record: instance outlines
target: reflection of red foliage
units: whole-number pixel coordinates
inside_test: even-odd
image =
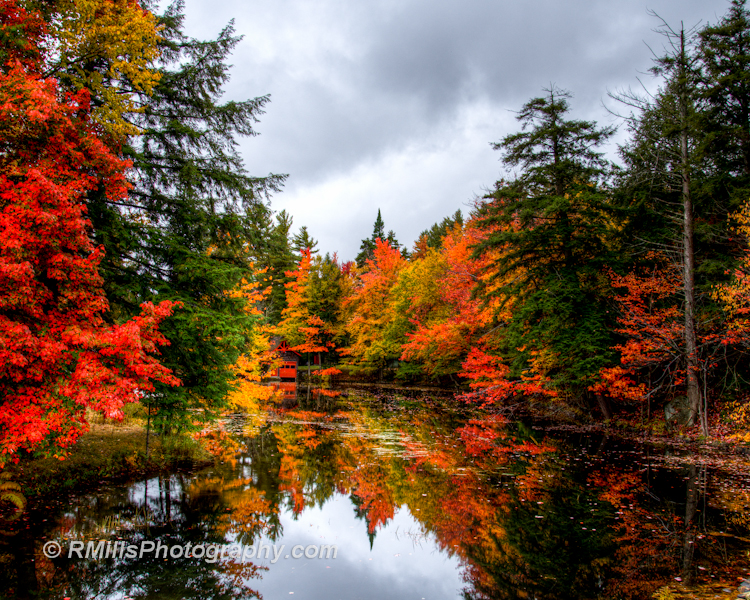
[[[309,449],[314,449],[322,442],[318,438],[316,432],[306,427],[302,432],[298,433],[297,437],[303,446]]]
[[[370,469],[360,469],[353,473],[351,484],[354,488],[353,494],[361,500],[361,509],[365,512],[369,533],[373,533],[380,527],[385,525],[395,515],[395,504],[392,492],[385,481]]]
[[[341,396],[341,392],[333,390],[324,389],[320,389],[318,390],[317,390],[321,395],[329,397],[337,397]]]
[[[469,455],[476,456],[492,451],[496,447],[495,440],[499,437],[498,433],[487,427],[481,427],[475,424],[471,424],[464,427],[459,430],[461,438],[465,445],[466,450]],[[476,423],[474,421],[469,423]]]
[[[508,421],[500,415],[493,415],[484,419],[473,419],[465,426],[457,430],[468,454],[475,457],[480,456],[492,457],[496,461],[504,455],[516,453],[524,453],[533,455],[556,451],[554,447],[540,443],[525,441],[516,441],[516,437],[508,438],[506,427]]]
[[[617,518],[613,527],[617,532],[618,547],[613,567],[616,574],[610,581],[611,591],[619,597],[636,599],[651,596],[667,577],[675,572],[679,572],[679,567],[668,549],[675,544],[673,523],[666,523],[657,515],[640,506],[633,505],[637,494],[643,486],[641,474],[633,471],[629,472],[607,466],[590,474],[587,481],[602,491],[599,497],[617,509]]]
[[[279,490],[290,494],[293,502],[293,511],[294,515],[300,514],[305,506],[305,500],[303,491],[304,487],[299,471],[302,461],[294,457],[287,454],[282,454],[279,476],[280,481]]]
[[[323,420],[327,420],[328,415],[325,413],[313,411],[295,410],[288,410],[283,412],[285,412],[286,416],[303,421]]]

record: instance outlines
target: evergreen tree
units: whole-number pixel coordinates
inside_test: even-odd
[[[374,255],[374,251],[376,247],[376,240],[379,239],[385,241],[386,237],[384,227],[384,223],[382,218],[380,209],[378,209],[377,217],[373,227],[373,232],[370,238],[363,239],[361,244],[360,251],[356,258],[357,266],[361,268],[365,265],[367,260],[372,260]]]
[[[558,389],[582,396],[602,366],[611,360],[611,323],[606,308],[605,287],[601,280],[601,270],[608,261],[609,251],[605,244],[612,216],[609,198],[602,186],[608,164],[595,149],[613,134],[613,128],[598,128],[594,122],[567,120],[570,93],[551,87],[545,97],[534,98],[524,105],[517,118],[522,125],[522,131],[508,136],[492,146],[503,153],[503,164],[522,168],[519,177],[511,182],[499,181],[478,215],[482,226],[491,229],[487,239],[477,247],[477,254],[498,250],[504,258],[489,271],[486,292],[513,304],[513,311],[504,336],[505,350],[517,376],[531,368],[541,372]]]
[[[706,193],[706,163],[700,150],[704,139],[701,123],[701,103],[699,95],[700,69],[695,30],[675,30],[662,20],[659,31],[667,41],[666,54],[655,58],[652,74],[663,78],[664,84],[656,96],[643,98],[629,92],[615,97],[637,111],[629,119],[634,136],[624,155],[628,166],[626,179],[632,188],[640,189],[641,200],[649,207],[644,214],[656,214],[661,236],[647,240],[667,249],[682,273],[683,359],[691,426],[700,416],[705,433],[707,429],[706,413],[702,411],[698,338],[700,293],[697,281],[700,251],[696,249],[703,237],[704,248],[716,245],[716,241],[722,237],[726,219],[714,219],[717,208],[711,193]],[[710,260],[703,261],[704,274],[710,282],[724,267],[716,268],[721,252],[709,252]],[[643,227],[650,229],[648,222],[635,223],[634,230]]]
[[[299,232],[293,236],[292,241],[293,248],[297,254],[299,254],[306,249],[310,251],[311,255],[315,255],[319,252],[317,249],[318,241],[311,237],[306,226],[302,226]]]
[[[124,148],[124,154],[133,161],[132,191],[127,202],[115,202],[100,194],[90,197],[89,208],[95,240],[108,250],[101,266],[114,319],[133,314],[137,305],[146,300],[176,300],[184,305],[162,328],[171,345],[162,351],[162,363],[172,369],[184,384],[178,388],[160,387],[150,401],[158,403],[157,425],[164,429],[184,427],[195,418],[187,410],[198,407],[209,409],[221,407],[230,388],[231,367],[241,352],[253,322],[244,309],[244,299],[229,294],[249,271],[246,237],[254,235],[251,220],[268,212],[263,198],[282,184],[283,176],[256,178],[246,174],[236,148],[235,135],[254,135],[253,126],[269,97],[262,97],[242,102],[218,102],[229,73],[226,58],[239,40],[229,25],[216,40],[205,42],[189,39],[183,33],[183,3],[177,2],[162,15],[160,79],[150,95],[140,98],[145,110],[129,116],[142,133]]]
[[[702,133],[700,149],[708,163],[707,167],[710,183],[710,192],[726,205],[727,212],[735,212],[750,195],[750,14],[747,9],[745,0],[732,0],[730,11],[716,24],[707,26],[699,32],[698,55],[702,71],[698,96],[702,107],[699,126]]]
[[[428,248],[440,249],[443,244],[443,240],[448,233],[452,230],[455,225],[463,226],[464,220],[460,208],[453,215],[444,218],[441,222],[433,224],[430,228],[425,230],[420,233],[419,240],[424,239],[424,245]]]
[[[373,233],[370,240],[379,239],[385,240],[384,227],[384,223],[382,218],[380,209],[378,209],[378,213],[374,225],[373,229]]]
[[[271,289],[267,299],[266,319],[271,323],[276,323],[280,321],[283,310],[287,307],[286,292],[286,284],[291,280],[287,274],[295,268],[297,263],[290,235],[293,218],[283,209],[276,217],[276,223],[271,227],[268,238],[266,262],[261,265],[267,268],[266,277],[266,283],[270,284]]]
[[[400,249],[401,245],[396,238],[395,233],[393,230],[389,230],[387,235],[385,239],[391,246],[392,247],[396,249]]]
[[[733,215],[738,214],[750,195],[750,13],[744,0],[732,0],[728,13],[715,25],[708,25],[699,32],[698,56],[702,70],[698,96],[702,110],[699,115],[698,130],[704,135],[699,148],[704,164],[705,175],[697,205],[696,252],[698,260],[697,269],[699,290],[713,294],[718,287],[727,283],[727,275],[735,271],[737,257],[742,255],[742,249],[737,247],[743,236],[736,235]],[[720,352],[726,356],[726,368],[715,370],[725,388],[746,388],[749,375],[746,361],[741,354],[726,354],[728,349],[725,345]],[[714,210],[704,216],[702,212],[705,196]],[[714,310],[710,317],[714,317],[719,311]]]

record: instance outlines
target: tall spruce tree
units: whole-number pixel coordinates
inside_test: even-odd
[[[286,294],[286,285],[290,280],[286,273],[295,269],[298,260],[295,256],[290,235],[293,219],[286,211],[282,210],[276,215],[275,222],[270,231],[267,242],[267,255],[266,262],[262,264],[267,268],[266,276],[270,286],[270,292],[267,299],[266,319],[271,323],[277,324],[281,319],[281,314],[287,305]]]
[[[378,209],[377,217],[373,226],[373,232],[371,236],[362,240],[359,253],[355,259],[357,266],[361,268],[365,266],[367,260],[371,260],[373,257],[377,239],[385,240],[386,238],[384,227],[384,223],[382,218],[380,209]]]
[[[700,413],[703,418],[699,377],[699,364],[696,325],[696,311],[695,260],[693,200],[691,185],[693,166],[691,158],[691,133],[696,107],[696,61],[692,46],[692,36],[682,28],[678,31],[671,30],[665,23],[662,32],[671,45],[668,53],[656,61],[654,73],[665,74],[674,102],[675,113],[672,121],[667,121],[668,126],[673,125],[679,141],[679,154],[678,165],[680,181],[682,213],[682,263],[684,294],[684,335],[687,378],[687,395],[690,408],[690,424],[694,423]],[[707,433],[707,420],[704,424],[704,433]]]
[[[704,27],[699,33],[697,53],[702,71],[698,93],[702,108],[699,126],[703,134],[699,148],[707,162],[707,172],[710,182],[710,193],[726,204],[729,212],[735,212],[750,195],[750,12],[746,9],[746,0],[732,0],[730,10],[717,24]]]
[[[360,252],[355,259],[358,267],[361,268],[365,267],[367,261],[373,259],[376,246],[376,240],[387,241],[392,248],[400,249],[402,256],[408,259],[409,255],[407,248],[401,248],[401,245],[396,238],[394,230],[390,230],[385,235],[384,224],[379,208],[377,217],[373,227],[373,232],[370,238],[363,239],[360,248]]]
[[[284,176],[249,177],[237,152],[236,135],[254,136],[253,127],[269,98],[265,96],[245,101],[221,103],[222,87],[228,79],[227,57],[239,40],[230,25],[214,40],[205,42],[187,38],[183,33],[183,2],[176,2],[161,16],[161,59],[158,69],[161,79],[150,95],[141,97],[143,111],[129,116],[142,133],[122,149],[133,162],[132,188],[128,202],[113,203],[101,194],[90,198],[89,209],[95,240],[108,250],[101,268],[115,319],[134,313],[140,301],[168,299],[182,302],[182,307],[162,328],[171,345],[162,350],[161,361],[183,381],[180,388],[161,387],[147,401],[157,406],[156,424],[162,431],[189,426],[196,416],[189,411],[196,408],[212,410],[222,406],[233,378],[230,368],[243,350],[252,322],[241,299],[230,293],[249,272],[247,240],[257,234],[252,222],[266,214],[265,197],[281,187]]]
[[[486,292],[514,305],[509,323],[503,323],[505,351],[517,376],[529,371],[535,361],[556,388],[582,398],[601,367],[611,360],[611,318],[608,314],[601,270],[609,259],[609,249],[605,246],[612,217],[612,209],[607,191],[603,186],[609,165],[595,148],[605,142],[615,131],[611,128],[600,128],[593,122],[568,119],[570,93],[551,86],[544,97],[534,98],[524,105],[517,117],[522,126],[522,131],[507,136],[492,146],[503,153],[502,162],[509,167],[521,167],[517,178],[511,181],[499,181],[479,212],[480,224],[492,231],[475,252],[499,251],[503,258],[493,268]]]

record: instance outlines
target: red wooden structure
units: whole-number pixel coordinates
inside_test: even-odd
[[[278,354],[283,363],[277,369],[276,376],[282,379],[296,379],[300,356],[300,354],[290,348],[285,340],[281,339],[276,342],[274,349]]]

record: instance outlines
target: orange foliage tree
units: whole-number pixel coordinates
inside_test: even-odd
[[[303,353],[317,353],[328,352],[335,347],[333,340],[335,334],[334,325],[325,321],[313,311],[310,300],[311,288],[311,257],[310,248],[301,250],[301,257],[296,270],[285,272],[290,281],[286,284],[286,294],[287,306],[282,312],[282,321],[273,329],[274,333],[286,340],[292,350]]]
[[[348,363],[358,369],[367,372],[373,372],[383,369],[389,361],[396,359],[401,354],[400,341],[384,334],[393,320],[392,305],[392,291],[406,265],[406,261],[398,250],[378,238],[376,242],[373,259],[367,259],[367,271],[362,274],[358,283],[350,295],[344,299],[342,309],[351,341],[349,346],[340,350]]]
[[[600,369],[600,381],[591,386],[591,391],[620,401],[639,402],[647,401],[650,410],[650,398],[656,394],[668,397],[685,388],[688,369],[684,339],[684,312],[681,307],[684,286],[681,274],[667,265],[656,255],[651,255],[654,262],[647,272],[639,274],[631,272],[621,276],[610,272],[613,287],[622,291],[616,297],[620,312],[617,331],[625,340],[615,348],[621,355],[620,365]],[[717,335],[704,322],[697,333],[699,376],[704,383],[698,415],[704,435],[708,433],[707,391],[706,382],[709,370],[716,364],[711,354],[717,349]]]
[[[601,381],[590,388],[597,393],[605,393],[615,400],[640,401],[664,387],[671,388],[682,383],[684,376],[684,367],[679,363],[684,325],[680,322],[680,311],[675,299],[683,283],[678,273],[666,271],[655,264],[647,274],[641,275],[632,272],[622,276],[610,272],[613,288],[624,290],[616,297],[620,310],[618,333],[626,340],[615,347],[621,354],[621,365],[605,368],[600,371]],[[658,377],[648,386],[641,381],[651,375]]]
[[[423,254],[424,258],[415,262],[422,267],[416,271],[422,278],[416,277],[412,286],[408,311],[416,330],[405,333],[408,341],[402,345],[401,360],[420,362],[428,375],[437,376],[456,373],[478,335],[485,332],[492,319],[494,306],[485,304],[483,300],[472,294],[477,281],[487,266],[488,258],[473,259],[472,248],[486,233],[470,225],[464,228],[457,224],[445,237],[440,250],[428,249]]]

